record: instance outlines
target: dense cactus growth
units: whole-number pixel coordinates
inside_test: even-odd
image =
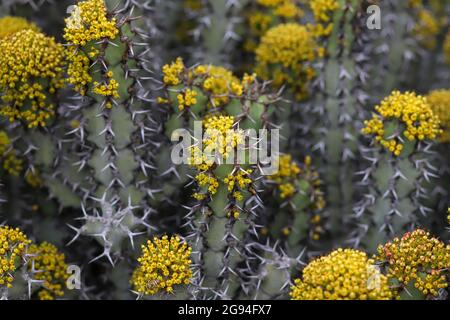
[[[449,213],[450,68],[450,6],[445,1],[285,0],[119,0],[39,1],[11,0],[0,3],[0,299],[156,299],[169,300],[250,299],[341,300],[448,299],[450,272]]]

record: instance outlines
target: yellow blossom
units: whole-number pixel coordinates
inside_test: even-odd
[[[53,39],[31,29],[17,32],[10,36],[0,40],[0,83],[0,89],[3,93],[0,114],[8,118],[11,122],[18,120],[25,122],[30,127],[45,126],[54,113],[55,106],[52,100],[53,94],[64,85],[63,75],[64,59],[64,51],[62,46]]]
[[[413,35],[417,38],[420,44],[427,49],[431,50],[436,47],[437,40],[436,38],[440,31],[440,26],[438,22],[432,14],[432,13],[427,10],[420,10],[418,13],[417,23],[416,24],[413,31]]]
[[[440,137],[440,142],[450,142],[450,90],[434,90],[427,95],[427,99],[429,103],[434,114],[439,118],[443,133]]]
[[[163,72],[163,78],[164,84],[170,86],[179,84],[181,80],[179,78],[185,67],[181,58],[179,56],[174,63],[168,64],[164,65],[162,70]]]
[[[22,166],[23,160],[17,157],[17,151],[12,148],[11,142],[6,132],[0,130],[0,160],[1,158],[3,168],[10,174],[16,176],[22,171]]]
[[[34,279],[43,281],[42,285],[43,289],[38,292],[38,296],[40,300],[53,300],[58,297],[62,297],[64,294],[64,290],[66,286],[66,281],[70,275],[67,272],[68,266],[65,261],[65,255],[59,252],[55,246],[46,242],[44,242],[38,245],[34,244],[30,245],[28,253],[32,256],[28,264],[30,271],[33,269],[37,271],[34,274]]]
[[[395,90],[391,95],[383,100],[380,105],[375,107],[376,114],[371,119],[364,122],[365,126],[362,131],[365,135],[375,135],[375,139],[385,148],[398,157],[403,149],[403,143],[405,139],[409,141],[429,139],[434,139],[443,131],[439,129],[440,123],[438,118],[433,112],[431,107],[426,98],[411,92],[401,93]],[[386,132],[386,127],[389,122],[390,127],[394,126],[394,133],[390,131]]]
[[[436,296],[439,289],[448,287],[444,270],[450,269],[450,245],[446,245],[441,241],[433,237],[427,232],[421,229],[414,230],[416,231],[406,233],[400,238],[395,238],[393,241],[378,247],[378,253],[377,260],[386,264],[388,277],[396,280],[405,286],[412,281],[415,287],[420,290],[423,294],[428,295]]]
[[[286,24],[281,24],[268,30],[266,34],[261,38],[261,42],[255,51],[257,64],[255,71],[264,79],[267,80],[272,79],[275,86],[280,87],[283,85],[287,85],[298,100],[304,99],[307,95],[308,90],[307,83],[315,77],[315,72],[310,64],[318,58],[319,48],[313,36],[306,27],[295,23],[288,23]]]
[[[234,76],[232,72],[222,67],[210,65],[201,65],[196,67],[193,71],[193,76],[200,76],[203,78],[203,82],[202,86],[205,91],[210,94],[210,102],[212,107],[218,107],[228,103],[230,99],[230,96],[241,96],[243,92],[243,87],[238,78]]]
[[[387,277],[381,274],[375,265],[373,260],[368,258],[366,253],[357,250],[349,249],[337,249],[328,255],[315,259],[304,268],[301,279],[296,279],[291,289],[290,295],[293,300],[388,300],[394,297],[393,292],[390,290]]]
[[[64,37],[66,41],[74,45],[79,45],[84,46],[89,42],[106,38],[113,39],[117,36],[119,31],[116,25],[116,19],[114,18],[108,19],[107,9],[104,0],[86,0],[84,1],[80,1],[77,5],[73,7],[70,17],[65,19],[66,25],[64,29]]]
[[[32,23],[21,17],[10,16],[6,16],[1,18],[0,19],[0,39],[13,34],[19,31],[24,30],[30,29],[38,32],[41,30],[33,23]]]
[[[70,17],[65,19],[66,25],[64,29],[64,38],[70,45],[66,51],[66,56],[69,63],[67,81],[74,86],[74,89],[82,95],[86,95],[86,86],[92,82],[92,78],[89,73],[91,64],[96,60],[100,53],[98,49],[92,46],[92,42],[104,39],[114,40],[120,34],[114,17],[110,18],[108,14],[104,0],[86,0],[78,2],[73,8]],[[103,83],[94,82],[93,93],[108,97],[118,98],[118,82],[112,78],[112,71],[108,70],[105,74]],[[111,102],[107,102],[107,107],[112,106]],[[85,51],[81,50],[87,48]]]
[[[26,252],[27,247],[31,242],[19,228],[14,229],[8,226],[0,226],[0,288],[4,286],[11,289],[14,277],[14,273],[21,264],[23,256]]]
[[[152,241],[148,240],[146,245],[142,245],[142,254],[138,259],[139,264],[132,276],[131,282],[135,290],[140,293],[146,295],[153,295],[160,292],[172,293],[177,285],[188,285],[193,275],[191,268],[191,262],[190,257],[192,249],[177,236],[173,236],[169,239],[166,235],[160,239],[155,237]]]

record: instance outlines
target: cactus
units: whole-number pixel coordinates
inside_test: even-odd
[[[422,185],[424,181],[428,181],[435,176],[434,167],[430,165],[425,156],[428,153],[432,152],[431,145],[428,140],[434,140],[441,132],[439,125],[439,119],[434,115],[430,106],[425,98],[410,92],[402,93],[394,91],[391,95],[383,100],[380,105],[375,107],[376,112],[371,119],[366,121],[363,133],[369,135],[375,135],[375,142],[382,146],[383,150],[378,152],[369,168],[365,171],[365,175],[373,177],[373,182],[368,186],[370,195],[366,197],[363,205],[367,223],[367,234],[364,240],[366,246],[373,250],[378,243],[384,242],[393,235],[397,235],[403,230],[409,230],[417,224],[418,215],[416,211],[426,216],[429,209],[420,202],[426,197]]]
[[[449,268],[448,121],[450,43],[447,1],[281,0],[96,0],[60,1],[6,0],[0,3],[0,267],[0,299],[161,299],[165,300],[244,299],[351,299],[448,299]],[[370,29],[369,22],[371,5],[381,8],[381,29]]]
[[[151,142],[151,120],[145,109],[147,91],[141,86],[145,79],[146,44],[140,42],[139,30],[134,27],[133,7],[115,7],[116,2],[107,3],[115,9],[109,12],[103,0],[80,1],[67,20],[64,36],[69,45],[67,49],[68,69],[68,81],[81,96],[80,103],[73,112],[72,131],[74,136],[71,140],[76,143],[77,148],[71,147],[68,151],[68,157],[63,160],[59,168],[60,174],[75,179],[74,183],[83,184],[81,197],[85,203],[90,199],[97,199],[92,202],[94,210],[83,210],[84,223],[79,229],[74,227],[77,238],[80,234],[92,236],[100,241],[105,251],[99,256],[105,256],[113,263],[111,253],[120,252],[123,240],[129,238],[133,246],[133,237],[150,227],[146,221],[152,210],[145,202],[149,171],[152,167],[150,163],[151,158],[142,148]],[[73,165],[77,165],[82,178],[73,175]],[[94,179],[87,179],[91,172]],[[143,212],[140,218],[137,211]],[[65,160],[74,162],[65,164]]]
[[[303,162],[299,165],[293,161],[291,155],[281,155],[278,160],[278,173],[267,177],[266,187],[268,194],[263,196],[264,199],[268,199],[264,202],[267,211],[273,208],[273,212],[268,213],[262,223],[266,226],[263,231],[269,234],[270,238],[275,239],[283,239],[286,246],[285,249],[290,257],[296,257],[303,252],[307,246],[314,246],[314,242],[318,241],[324,232],[322,225],[322,218],[321,214],[325,205],[324,195],[321,189],[321,181],[318,172],[311,167],[311,157],[307,156]]]
[[[12,228],[8,226],[0,226],[0,242],[2,249],[0,260],[4,269],[0,275],[0,298],[5,299],[9,298],[18,299],[29,297],[35,294],[41,300],[53,300],[54,298],[63,296],[68,276],[67,272],[67,267],[64,254],[60,253],[56,247],[49,243],[45,242],[38,244],[32,243],[22,231],[18,228]]]
[[[235,153],[244,142],[244,130],[268,128],[271,124],[267,123],[267,117],[277,97],[264,94],[264,85],[259,84],[254,77],[246,75],[240,80],[233,76],[231,72],[221,67],[203,65],[187,69],[180,59],[164,68],[164,81],[168,87],[165,95],[160,101],[171,104],[175,112],[168,122],[175,130],[177,125],[189,129],[194,129],[195,124],[190,121],[191,116],[195,119],[203,119],[202,124],[204,131],[203,138],[194,137],[197,141],[202,140],[202,146],[191,145],[188,161],[195,170],[194,182],[198,185],[193,196],[197,201],[191,205],[187,218],[192,233],[187,237],[193,247],[193,260],[198,269],[196,280],[197,295],[217,298],[234,297],[239,290],[241,274],[237,266],[245,261],[246,253],[245,240],[255,233],[254,211],[261,205],[256,193],[255,179],[259,173],[255,164],[236,162]],[[254,144],[255,137],[250,137],[250,145]],[[243,158],[248,159],[248,150]]]

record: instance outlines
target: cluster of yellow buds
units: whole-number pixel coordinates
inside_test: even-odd
[[[66,55],[69,62],[68,72],[68,82],[74,86],[75,90],[82,95],[86,95],[86,86],[93,81],[89,73],[89,69],[91,64],[101,53],[93,42],[104,39],[114,40],[120,34],[114,17],[110,18],[108,14],[104,0],[85,0],[78,3],[73,9],[70,16],[65,19],[66,25],[64,29],[64,38],[70,45],[67,49]],[[112,71],[107,71],[105,77],[105,85],[95,81],[93,88],[93,93],[104,96],[118,98],[118,82],[112,78]],[[107,106],[110,107],[113,105],[109,102]]]
[[[170,86],[178,85],[181,81],[180,77],[183,72],[185,68],[182,58],[178,57],[175,62],[173,62],[169,64],[164,65],[162,69],[163,73],[163,81],[165,85]]]
[[[250,169],[246,170],[240,169],[230,174],[223,180],[226,185],[229,192],[231,192],[232,197],[237,201],[242,201],[243,196],[240,190],[245,190],[251,185],[253,181],[250,176],[254,171]]]
[[[295,186],[301,180],[307,181],[311,187],[311,194],[313,201],[313,210],[322,210],[325,206],[325,201],[323,193],[321,189],[322,182],[318,173],[312,166],[311,156],[306,156],[301,167],[294,161],[292,159],[291,155],[286,154],[281,156],[277,159],[278,171],[274,175],[268,176],[268,179],[277,183],[281,199],[285,199],[293,196],[297,189]]]
[[[308,96],[308,90],[307,86],[308,82],[314,78],[316,73],[311,64],[319,57],[324,54],[323,48],[318,46],[312,33],[305,26],[294,23],[288,23],[286,24],[281,24],[268,30],[261,39],[261,42],[255,51],[257,64],[255,70],[263,79],[267,80],[272,79],[275,86],[280,88],[283,84],[288,86],[297,100],[302,100]]]
[[[10,174],[16,176],[22,171],[23,160],[17,157],[17,152],[12,147],[11,142],[9,137],[5,131],[0,131],[0,160],[1,158],[3,168]]]
[[[440,137],[440,141],[445,143],[446,142],[450,142],[450,90],[434,90],[427,95],[427,99],[429,103],[434,114],[438,116],[443,132]]]
[[[30,22],[25,19],[20,17],[10,16],[6,16],[1,18],[0,19],[0,39],[4,38],[13,34],[19,31],[24,30],[30,29],[39,32],[40,30],[35,24]]]
[[[403,149],[403,144],[405,139],[409,141],[429,139],[434,139],[442,133],[439,119],[433,112],[431,107],[426,98],[411,92],[401,93],[395,90],[391,95],[385,98],[375,109],[378,114],[374,114],[372,119],[364,121],[365,126],[362,131],[365,135],[375,135],[375,139],[384,147],[398,157]]]
[[[52,97],[58,89],[62,88],[64,84],[63,74],[64,60],[64,50],[61,44],[56,43],[54,38],[48,37],[41,33],[32,29],[25,29],[10,35],[0,40],[0,74],[0,90],[3,94],[0,114],[8,118],[12,122],[16,120],[24,121],[30,127],[45,126],[47,122],[55,113]]]
[[[47,242],[44,242],[38,245],[34,244],[29,246],[28,252],[30,255],[29,269],[35,271],[34,279],[43,281],[42,285],[43,289],[38,292],[38,296],[40,300],[53,300],[58,297],[62,297],[64,294],[64,289],[66,286],[66,282],[69,276],[67,272],[68,266],[65,261],[65,255],[59,251],[55,246]]]
[[[22,262],[23,256],[26,253],[27,247],[31,242],[19,228],[14,229],[8,226],[0,226],[0,287],[5,285],[8,289],[12,287],[13,277],[14,273],[23,261]]]
[[[232,74],[233,73],[225,68],[211,65],[199,65],[192,72],[191,76],[196,78],[199,77],[203,79],[202,83],[202,87],[206,92],[210,94],[210,106],[215,108],[227,104],[230,100],[230,96],[241,96],[243,92],[243,86],[240,80]]]
[[[255,2],[254,7],[250,8],[246,16],[247,24],[249,27],[249,36],[245,39],[244,48],[246,51],[253,52],[256,48],[260,38],[264,35],[266,31],[278,23],[279,20],[293,22],[304,16],[304,12],[296,0],[259,0]]]
[[[238,145],[243,144],[243,134],[242,130],[234,129],[235,123],[234,117],[230,116],[211,116],[204,119],[203,125],[205,129],[202,150],[197,146],[192,146],[190,150],[191,152],[189,164],[194,167],[199,171],[195,178],[200,188],[206,189],[204,193],[194,193],[192,196],[198,200],[202,200],[206,198],[207,194],[214,195],[219,187],[219,179],[209,170],[215,169],[216,161],[220,162],[226,160],[233,152],[237,150]],[[242,195],[240,191],[235,188],[239,187],[241,191],[251,183],[249,176],[253,170],[240,170],[228,175],[223,181],[227,186],[233,197],[238,201],[242,200]],[[223,159],[217,159],[219,155]]]
[[[173,293],[175,285],[188,285],[193,275],[191,268],[191,262],[190,257],[192,249],[177,236],[169,237],[165,235],[160,239],[155,237],[152,241],[148,240],[146,245],[142,245],[142,254],[138,259],[139,264],[132,276],[131,282],[137,292],[146,295],[153,295],[161,291],[168,293]]]
[[[250,75],[245,73],[241,80],[237,77],[229,70],[222,67],[211,65],[201,65],[191,68],[186,68],[181,58],[177,58],[174,62],[164,65],[162,69],[163,75],[163,82],[165,86],[175,88],[169,88],[169,91],[179,92],[176,97],[176,102],[180,111],[184,110],[188,107],[196,104],[199,100],[200,96],[207,98],[207,102],[204,107],[215,108],[226,106],[233,98],[240,98],[256,81],[256,73]],[[164,104],[173,102],[172,98],[166,97],[157,97],[157,102]],[[184,88],[179,87],[180,84],[184,84]]]
[[[418,43],[426,49],[431,50],[435,49],[437,44],[440,33],[448,27],[449,19],[447,15],[445,1],[437,0],[428,0],[426,6],[422,0],[411,0],[407,3],[414,11],[416,23],[412,31],[412,35],[417,39]]]
[[[108,97],[120,98],[119,97],[119,95],[118,90],[119,86],[118,82],[114,79],[112,79],[106,84],[101,84],[98,82],[94,82],[93,85],[93,93]],[[108,79],[112,77],[112,71],[107,72],[111,74],[111,76],[108,76]],[[113,105],[109,104],[107,105],[110,107]]]
[[[337,0],[312,0],[308,2],[314,17],[316,24],[312,24],[308,25],[308,26],[316,37],[325,37],[331,34],[333,28],[332,17],[333,12],[339,9],[339,4]]]
[[[349,249],[337,249],[328,255],[315,259],[305,267],[302,273],[302,279],[296,279],[291,289],[290,295],[293,300],[389,300],[394,298],[394,294],[391,290],[388,283],[388,278],[382,274],[376,266],[374,261],[368,258],[366,253],[357,250]]]
[[[203,142],[204,146],[204,152],[212,156],[217,151],[226,160],[232,151],[236,149],[239,145],[243,143],[243,134],[242,130],[233,128],[235,121],[233,116],[212,116],[204,119],[204,127],[205,129]]]
[[[77,5],[73,7],[70,17],[65,19],[66,25],[64,29],[64,37],[70,44],[83,46],[92,41],[103,39],[103,38],[114,39],[117,35],[119,31],[116,25],[116,19],[114,18],[109,19],[106,6],[104,0],[86,0],[84,1],[80,1]]]
[[[450,267],[450,245],[446,245],[441,241],[433,237],[427,232],[421,229],[414,230],[416,231],[406,233],[400,238],[395,238],[393,241],[378,247],[378,255],[376,259],[386,264],[388,278],[394,279],[405,286],[412,282],[416,288],[420,290],[425,295],[437,296],[439,289],[447,287],[446,272]]]
[[[207,193],[211,195],[214,195],[217,191],[218,186],[219,188],[219,183],[217,179],[213,174],[209,173],[201,172],[195,176],[195,179],[200,187],[202,188],[206,187]],[[206,194],[202,193],[195,193],[194,192],[193,197],[198,200],[203,200],[206,196]]]
[[[429,50],[433,50],[437,44],[437,37],[440,31],[441,27],[438,21],[431,12],[425,9],[421,9],[418,13],[417,22],[413,30],[413,35],[423,47]]]
[[[300,168],[295,161],[292,161],[291,155],[286,154],[281,156],[277,159],[276,166],[278,167],[278,171],[275,174],[268,176],[268,179],[277,183],[280,193],[280,197],[283,199],[287,198],[293,195],[296,189],[294,185],[295,181],[299,176],[301,172]]]
[[[193,90],[188,88],[184,92],[177,95],[178,105],[179,110],[182,111],[186,108],[184,107],[189,107],[196,104],[197,102],[196,95],[197,97],[197,92]]]
[[[38,188],[43,185],[43,181],[37,169],[33,169],[35,170],[28,170],[25,175],[25,179],[28,184],[32,187],[34,188]]]

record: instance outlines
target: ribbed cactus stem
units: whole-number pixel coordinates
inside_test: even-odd
[[[313,150],[320,151],[320,156],[315,157],[317,167],[322,169],[322,175],[326,189],[328,216],[333,237],[337,237],[342,231],[342,226],[347,212],[351,210],[355,192],[353,183],[355,159],[358,153],[357,144],[357,138],[358,130],[362,125],[360,121],[361,105],[364,101],[365,96],[361,89],[364,74],[359,65],[364,58],[364,54],[356,57],[355,50],[360,47],[363,40],[363,28],[360,27],[361,19],[359,15],[362,9],[362,1],[338,1],[339,9],[335,10],[333,17],[333,28],[331,34],[326,40],[326,57],[323,62],[323,69],[316,82],[316,92],[313,97],[312,112],[321,115],[317,122],[317,127],[313,129],[314,141]]]
[[[415,23],[412,9],[410,7],[410,2],[406,1],[389,1],[380,2],[382,25],[382,29],[371,33],[376,37],[371,42],[372,50],[374,54],[374,59],[373,72],[378,72],[382,70],[383,77],[375,77],[371,84],[367,89],[373,101],[378,101],[388,94],[393,90],[400,88],[411,80],[405,77],[405,71],[410,67],[418,52],[418,45],[412,34]]]
[[[102,255],[108,257],[111,262],[110,251],[116,253],[120,251],[122,239],[128,238],[132,241],[138,227],[149,227],[145,221],[152,210],[144,200],[148,195],[152,181],[148,178],[152,169],[152,153],[146,153],[144,147],[150,144],[153,124],[150,114],[144,108],[148,93],[142,84],[147,80],[148,65],[147,67],[148,48],[139,28],[135,27],[133,12],[134,5],[130,4],[122,5],[116,1],[105,1],[113,12],[107,10],[102,0],[89,0],[79,3],[78,7],[66,21],[65,37],[69,44],[69,82],[75,85],[75,89],[83,96],[82,103],[77,109],[77,116],[72,134],[81,139],[78,143],[79,149],[75,155],[78,159],[72,164],[81,169],[86,168],[94,175],[88,190],[89,197],[98,200],[92,204],[99,206],[99,210],[94,209],[95,215],[85,214],[86,224],[77,231],[76,238],[80,233],[96,237],[105,249]],[[89,22],[92,17],[90,12],[95,12],[102,34],[88,33]],[[135,208],[143,212],[142,219],[134,215]],[[88,35],[87,42],[80,36],[80,32]]]
[[[255,271],[249,276],[251,285],[251,290],[247,295],[243,295],[242,298],[259,300],[288,299],[288,293],[292,277],[296,268],[298,268],[302,263],[301,261],[303,252],[296,257],[286,254],[281,248],[276,245],[275,246],[255,244],[253,250],[256,256]]]
[[[376,140],[383,146],[383,150],[377,149],[371,151],[371,166],[364,173],[365,179],[370,179],[371,183],[367,185],[369,192],[363,201],[359,215],[364,214],[362,221],[368,224],[364,228],[367,233],[363,238],[363,244],[373,252],[378,244],[405,231],[409,231],[417,225],[419,215],[427,216],[431,210],[424,205],[424,200],[429,197],[423,184],[436,177],[436,168],[432,166],[428,159],[433,152],[431,140],[436,138],[440,131],[438,118],[433,113],[426,99],[413,93],[408,92],[403,94],[395,91],[374,108],[380,114],[374,114],[371,120],[365,122],[364,134],[376,134]],[[392,109],[397,112],[391,113]]]

